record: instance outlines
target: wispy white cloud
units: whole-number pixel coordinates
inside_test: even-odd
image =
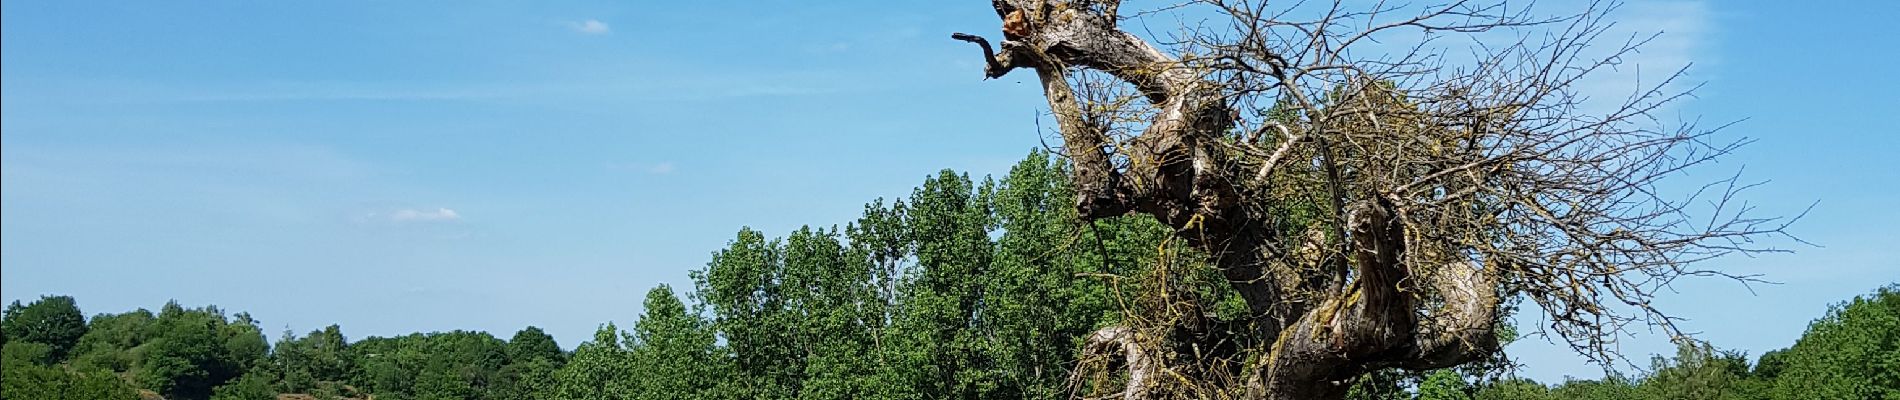
[[[584,34],[597,35],[607,34],[611,32],[611,28],[607,23],[594,19],[587,19],[589,20],[574,22],[568,22],[567,24],[573,31]]]
[[[1689,68],[1683,76],[1661,89],[1665,92],[1679,91],[1709,79],[1717,61],[1711,49],[1715,40],[1712,5],[1703,0],[1637,1],[1615,11],[1611,16],[1619,23],[1599,39],[1598,49],[1610,50],[1620,46],[1623,39],[1647,40],[1636,51],[1622,56],[1614,69],[1596,73],[1579,83],[1583,94],[1598,102],[1619,102],[1640,91],[1654,88],[1679,71]]]
[[[647,172],[654,174],[668,174],[674,171],[676,166],[671,162],[661,162],[648,168]]]
[[[1601,29],[1574,59],[1565,58],[1569,68],[1593,67],[1597,61],[1608,60],[1609,64],[1591,71],[1568,87],[1571,93],[1587,99],[1582,105],[1585,114],[1613,111],[1635,96],[1656,88],[1667,94],[1678,93],[1713,78],[1720,55],[1715,51],[1720,40],[1719,8],[1723,3],[1706,0],[1649,0],[1628,2],[1609,9],[1601,2],[1589,0],[1553,0],[1536,2],[1527,12],[1529,16],[1561,18],[1574,17],[1580,12],[1607,13],[1595,28]],[[1431,37],[1423,51],[1452,68],[1452,73],[1465,73],[1491,55],[1504,51],[1502,45],[1525,41],[1541,55],[1533,60],[1512,59],[1506,62],[1514,67],[1532,67],[1551,51],[1548,40],[1575,27],[1568,22],[1512,29],[1500,29],[1463,35],[1428,35],[1418,30],[1397,30],[1358,45],[1361,53],[1395,57],[1413,51],[1420,41]],[[1659,116],[1667,114],[1677,102],[1654,111]],[[1615,53],[1634,43],[1635,50],[1620,54]],[[1663,85],[1672,75],[1677,79]],[[1567,68],[1565,74],[1576,72]]]
[[[433,210],[419,209],[405,209],[397,210],[389,214],[389,219],[396,222],[421,222],[444,221],[452,221],[462,219],[461,215],[454,210],[447,208],[437,208]]]

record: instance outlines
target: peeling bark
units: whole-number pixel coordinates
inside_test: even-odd
[[[1134,330],[1125,326],[1113,326],[1098,330],[1087,338],[1085,353],[1093,356],[1112,357],[1119,355],[1121,363],[1127,371],[1127,381],[1120,396],[1127,400],[1148,399],[1156,385],[1155,380],[1158,373],[1158,365],[1139,341]]]
[[[1075,208],[1088,220],[1136,212],[1151,214],[1174,228],[1193,246],[1207,251],[1254,314],[1255,335],[1282,337],[1268,357],[1262,357],[1246,392],[1256,398],[1337,398],[1345,392],[1341,383],[1378,365],[1435,366],[1460,362],[1495,349],[1495,343],[1472,338],[1491,336],[1488,313],[1496,307],[1496,296],[1469,296],[1446,312],[1473,314],[1441,317],[1447,326],[1418,326],[1413,296],[1403,293],[1408,272],[1399,261],[1404,236],[1387,203],[1365,202],[1351,214],[1358,280],[1349,293],[1308,307],[1284,298],[1283,284],[1267,276],[1265,259],[1276,236],[1262,217],[1247,210],[1235,183],[1253,175],[1229,168],[1228,150],[1215,142],[1235,126],[1219,83],[1202,79],[1202,73],[1115,26],[1114,17],[1088,1],[1032,1],[996,2],[999,17],[1009,21],[1012,33],[996,53],[982,37],[958,33],[954,38],[976,43],[985,50],[986,77],[998,78],[1017,68],[1034,68],[1065,143],[1076,189]],[[1134,86],[1158,112],[1140,136],[1119,149],[1130,162],[1121,169],[1111,163],[1106,127],[1089,122],[1070,82],[1070,68],[1101,70]],[[1130,328],[1113,326],[1089,337],[1090,349],[1120,353],[1129,375],[1124,398],[1139,399],[1154,393],[1156,360],[1135,341]],[[1489,286],[1464,286],[1471,291],[1489,291]]]
[[[1230,392],[1258,399],[1334,399],[1343,397],[1350,379],[1380,368],[1435,369],[1463,364],[1495,354],[1501,279],[1507,274],[1541,274],[1526,281],[1533,290],[1576,288],[1582,278],[1562,277],[1547,259],[1570,258],[1577,265],[1615,275],[1628,259],[1655,274],[1683,274],[1675,258],[1696,254],[1698,241],[1780,232],[1755,228],[1756,219],[1682,234],[1657,228],[1633,235],[1641,227],[1674,226],[1661,214],[1624,217],[1625,202],[1550,204],[1549,192],[1631,196],[1674,169],[1655,169],[1636,179],[1610,180],[1623,170],[1586,169],[1622,157],[1662,157],[1695,136],[1645,142],[1589,141],[1590,135],[1617,135],[1612,130],[1577,132],[1561,125],[1525,126],[1546,117],[1526,114],[1545,111],[1566,122],[1575,105],[1547,99],[1571,81],[1565,61],[1540,66],[1550,72],[1522,85],[1507,75],[1453,82],[1442,97],[1414,100],[1342,56],[1341,50],[1379,30],[1410,26],[1429,31],[1471,31],[1519,25],[1511,19],[1468,25],[1434,23],[1435,18],[1473,19],[1492,9],[1456,2],[1410,20],[1370,27],[1362,33],[1317,33],[1343,24],[1327,19],[1305,25],[1282,23],[1224,1],[1206,1],[1251,26],[1232,48],[1186,62],[1117,27],[1117,2],[1081,0],[994,0],[993,5],[1007,35],[998,49],[976,34],[952,35],[982,47],[986,78],[999,78],[1021,67],[1035,70],[1073,170],[1074,206],[1085,220],[1146,213],[1175,229],[1177,238],[1206,253],[1250,311],[1224,335],[1252,338],[1252,364],[1237,367],[1189,366],[1177,370],[1213,374],[1241,373]],[[1175,337],[1137,340],[1135,326],[1105,327],[1088,338],[1089,353],[1120,355],[1128,379],[1124,399],[1164,397],[1170,381],[1157,376],[1181,361],[1178,350],[1154,344],[1173,340],[1194,349],[1220,346],[1194,329],[1174,329]],[[1099,71],[1135,89],[1153,111],[1139,134],[1118,142],[1078,95],[1071,74],[1082,69]],[[1256,191],[1290,168],[1312,168],[1324,185],[1324,224],[1289,236],[1270,210],[1277,198]],[[1235,133],[1242,119],[1232,96],[1250,90],[1273,90],[1302,115],[1294,126],[1267,119],[1253,133]],[[1275,54],[1264,30],[1277,26],[1297,26],[1313,38],[1307,54]],[[1623,281],[1607,281],[1600,288],[1633,305],[1649,294]],[[1534,291],[1533,298],[1568,307],[1600,299],[1595,295],[1548,295]],[[1302,87],[1302,80],[1331,71],[1352,77]],[[1639,108],[1593,122],[1612,125],[1647,111]],[[1277,134],[1278,147],[1269,152],[1253,147],[1266,134]],[[1518,170],[1513,167],[1561,162],[1566,170]],[[1615,240],[1647,241],[1648,248],[1617,248]],[[1572,155],[1556,152],[1576,142],[1592,146]],[[1580,48],[1560,41],[1552,54],[1570,54]],[[1306,244],[1297,251],[1285,251],[1285,236]],[[1590,230],[1617,223],[1633,229],[1601,232]],[[1570,36],[1589,37],[1595,25],[1585,24]],[[1266,80],[1259,88],[1237,83],[1243,78]]]

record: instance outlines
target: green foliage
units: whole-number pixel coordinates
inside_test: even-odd
[[[1112,276],[1132,276],[1139,267],[1153,265],[1150,259],[1167,231],[1147,217],[1120,218],[1093,225],[1082,224],[1070,203],[1074,195],[1060,161],[1038,151],[1016,165],[993,192],[989,201],[995,224],[1003,233],[997,238],[989,272],[983,277],[981,318],[977,320],[989,333],[982,344],[987,359],[994,361],[998,384],[984,394],[999,397],[1055,398],[1064,396],[1069,370],[1077,356],[1081,338],[1121,318],[1120,302],[1108,283]]]
[[[644,305],[646,311],[635,325],[628,355],[633,365],[633,377],[639,380],[633,398],[637,399],[700,398],[711,397],[717,385],[724,376],[721,365],[724,361],[716,346],[716,339],[707,322],[688,311],[669,286],[663,284],[648,292]]]
[[[850,254],[837,231],[804,227],[792,234],[785,243],[785,280],[788,314],[795,319],[791,325],[796,339],[808,352],[799,388],[799,398],[862,398],[871,394],[876,363],[870,350],[875,348],[874,327],[882,324],[882,315],[871,313],[860,307],[878,301],[870,284],[871,270],[862,263],[846,261]],[[652,316],[654,298],[650,296],[648,313]]]
[[[263,361],[268,351],[268,345],[251,316],[240,313],[232,319],[215,307],[187,309],[174,302],[167,304],[157,316],[146,310],[95,316],[89,326],[61,331],[85,333],[71,340],[73,352],[67,367],[116,377],[125,376],[142,388],[148,389],[172,399],[202,399],[210,397],[214,388],[240,376]],[[76,308],[59,314],[76,315]],[[71,300],[59,301],[69,305]]]
[[[136,399],[135,386],[175,400],[264,400],[287,392],[334,399],[779,399],[1066,398],[1072,385],[1093,385],[1102,377],[1071,381],[1083,338],[1098,328],[1156,315],[1161,305],[1139,291],[1164,289],[1212,300],[1216,317],[1242,311],[1218,273],[1171,273],[1155,268],[1195,259],[1166,244],[1172,232],[1148,216],[1134,216],[1084,223],[1075,216],[1067,171],[1050,155],[1035,151],[1000,180],[977,180],[948,170],[930,177],[906,199],[867,203],[860,218],[841,229],[803,227],[780,239],[744,228],[694,278],[690,304],[666,284],[647,292],[641,317],[626,332],[609,323],[569,354],[538,327],[523,328],[505,342],[485,332],[455,331],[366,338],[352,343],[335,324],[300,336],[288,332],[271,347],[246,313],[228,317],[217,307],[189,309],[170,302],[157,314],[144,310],[82,318],[70,297],[52,297],[7,307],[0,353],[5,383],[0,399]],[[1347,397],[1355,400],[1900,399],[1900,286],[1891,286],[1833,307],[1791,348],[1766,353],[1752,367],[1744,355],[1701,344],[1682,346],[1673,357],[1654,357],[1646,375],[1568,381],[1552,386],[1498,375],[1502,359],[1438,371],[1377,370],[1355,379]],[[1500,340],[1512,341],[1516,331],[1504,327]],[[1212,271],[1190,264],[1177,271]]]
[[[356,381],[362,390],[382,396],[406,399],[494,399],[503,396],[497,393],[502,381],[500,371],[507,361],[506,343],[486,332],[457,331],[442,333],[414,334],[393,338],[369,338],[348,347],[357,362]]]
[[[139,356],[132,372],[140,387],[147,388],[174,399],[206,399],[212,394],[212,389],[240,376],[250,368],[263,360],[268,349],[262,334],[248,315],[240,314],[236,320],[228,320],[220,309],[213,306],[189,310],[173,302],[167,304],[148,328],[143,342],[136,348]]]
[[[927,181],[911,195],[909,212],[904,215],[915,265],[903,276],[899,294],[902,305],[893,316],[889,353],[893,368],[885,375],[886,383],[917,391],[892,394],[930,398],[977,398],[984,388],[977,383],[992,380],[983,366],[991,362],[982,351],[978,329],[970,329],[977,318],[985,278],[990,277],[991,247],[987,204],[969,177],[945,171]]]
[[[508,363],[499,370],[500,380],[497,391],[502,392],[498,398],[513,399],[531,399],[538,393],[551,393],[557,386],[555,374],[566,361],[566,355],[552,337],[537,327],[530,326],[516,333],[507,343]]]
[[[558,365],[564,359],[565,355],[553,338],[538,327],[530,326],[518,332],[507,342],[507,353],[510,360],[516,362],[524,362],[538,359],[547,360]]]
[[[91,399],[134,399],[138,396],[131,386],[110,372],[95,370],[76,371],[64,366],[54,364],[53,347],[44,343],[9,340],[0,348],[0,399],[36,400]]]
[[[1831,307],[1827,315],[1811,323],[1803,337],[1784,353],[1777,355],[1774,366],[1764,373],[1777,374],[1775,393],[1778,398],[1853,399],[1900,399],[1900,285],[1890,285],[1874,292]]]
[[[1708,344],[1691,343],[1680,345],[1676,358],[1668,359],[1658,356],[1652,359],[1651,373],[1640,385],[1646,398],[1663,400],[1720,399],[1750,399],[1759,397],[1760,386],[1748,383],[1749,367],[1746,357],[1742,353],[1717,351]]]
[[[38,300],[23,306],[17,301],[8,305],[0,316],[0,332],[8,342],[23,341],[49,345],[51,361],[57,362],[65,360],[78,342],[87,332],[86,320],[71,296],[44,296]]]
[[[1089,227],[1074,216],[1065,170],[1045,153],[1034,153],[1001,181],[976,181],[948,170],[931,177],[905,200],[868,204],[862,217],[842,230],[803,227],[782,240],[746,228],[701,271],[695,271],[696,295],[712,314],[712,326],[731,353],[732,382],[744,382],[733,395],[751,398],[832,398],[1061,397],[1082,336],[1121,317],[1119,302],[1103,275],[1133,276],[1136,265],[1152,262],[1157,246],[1169,232],[1147,217],[1116,219]]]
[[[1537,400],[1552,399],[1550,388],[1527,379],[1517,378],[1509,378],[1492,382],[1479,388],[1475,393],[1472,398],[1476,400]]]
[[[504,382],[497,391],[502,393],[496,398],[513,399],[528,399],[535,398],[544,393],[552,393],[559,388],[556,373],[561,367],[555,360],[547,358],[532,358],[525,361],[512,361],[499,372]]]
[[[778,240],[767,241],[762,233],[743,228],[727,249],[717,252],[705,270],[693,274],[699,294],[716,316],[712,323],[726,340],[728,349],[735,355],[735,369],[742,382],[743,398],[780,399],[794,397],[802,380],[804,360],[803,344],[796,342],[799,322],[784,292],[785,266],[783,242]]]
[[[1635,378],[1613,375],[1600,380],[1573,380],[1550,388],[1523,379],[1507,379],[1480,385],[1473,398],[1481,400],[1583,400],[1616,399],[1663,400],[1693,399],[1697,400],[1900,399],[1900,290],[1900,286],[1889,286],[1832,307],[1827,315],[1815,321],[1793,347],[1765,353],[1753,367],[1743,353],[1719,350],[1705,343],[1682,344],[1674,357],[1653,357],[1648,376]]]
[[[52,346],[41,343],[22,341],[5,343],[0,351],[0,363],[10,366],[15,365],[50,365],[55,363],[52,354]]]
[[[1408,400],[1412,398],[1412,393],[1406,389],[1421,378],[1419,374],[1395,369],[1383,369],[1361,375],[1348,390],[1346,398],[1353,400]]]
[[[622,334],[612,323],[601,325],[594,336],[594,340],[580,344],[574,352],[569,362],[556,373],[553,398],[567,400],[595,399],[606,400],[620,400],[633,399],[638,391],[638,380],[644,378],[633,374],[635,363],[630,351],[620,343]]]
[[[303,337],[296,337],[288,332],[274,346],[269,362],[270,371],[281,374],[277,381],[277,389],[287,393],[308,393],[324,391],[335,391],[335,387],[350,378],[356,363],[348,346],[346,337],[342,334],[340,326],[332,325],[320,330],[316,330]]]
[[[92,318],[87,334],[79,340],[72,363],[83,369],[99,369],[123,372],[132,370],[138,359],[133,350],[138,348],[150,338],[149,332],[152,325],[156,320],[156,316],[148,310],[141,309],[118,314],[101,314]]]
[[[272,382],[273,378],[265,374],[252,372],[214,389],[211,400],[275,400],[279,392],[274,388]]]
[[[1422,400],[1471,400],[1471,385],[1467,382],[1465,377],[1450,369],[1441,369],[1431,373],[1419,384],[1417,399]]]
[[[1550,392],[1550,399],[1606,400],[1613,399],[1641,399],[1641,393],[1630,378],[1619,375],[1611,375],[1599,380],[1569,380],[1552,388]]]
[[[0,367],[0,397],[9,400],[67,400],[71,399],[106,400],[131,400],[139,398],[137,392],[128,384],[111,373],[104,371],[76,372],[62,367],[31,364],[10,364]],[[11,348],[23,343],[10,341],[4,346]]]
[[[1771,381],[1775,380],[1786,369],[1788,362],[1788,349],[1768,351],[1762,355],[1753,368],[1752,375],[1758,378]]]

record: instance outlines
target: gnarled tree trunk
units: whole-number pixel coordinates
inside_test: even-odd
[[[1672,158],[1702,135],[1621,129],[1628,121],[1673,98],[1650,91],[1599,119],[1578,118],[1567,86],[1602,63],[1570,68],[1576,57],[1555,57],[1515,70],[1506,62],[1522,55],[1576,56],[1578,43],[1562,41],[1481,56],[1474,72],[1398,87],[1395,82],[1435,71],[1415,53],[1393,60],[1346,60],[1345,49],[1383,30],[1403,27],[1459,32],[1562,21],[1574,22],[1562,38],[1583,40],[1601,31],[1595,11],[1570,19],[1535,21],[1457,2],[1389,23],[1367,23],[1351,33],[1345,16],[1370,16],[1332,10],[1317,22],[1280,22],[1250,2],[1204,1],[1239,22],[1234,36],[1198,44],[1203,55],[1175,56],[1120,28],[1116,0],[994,0],[1006,39],[995,47],[983,37],[959,33],[952,37],[981,45],[990,79],[1027,67],[1037,74],[1071,162],[1076,209],[1088,220],[1145,212],[1175,229],[1178,238],[1207,254],[1245,304],[1248,314],[1217,335],[1193,335],[1198,328],[1107,327],[1089,338],[1088,352],[1122,358],[1128,399],[1164,397],[1195,380],[1232,382],[1225,392],[1261,399],[1334,399],[1343,397],[1352,378],[1381,368],[1430,369],[1459,365],[1496,354],[1500,301],[1509,294],[1530,297],[1560,321],[1553,328],[1589,349],[1604,349],[1600,336],[1623,325],[1601,322],[1628,320],[1597,305],[1609,298],[1635,307],[1652,323],[1674,328],[1647,303],[1652,286],[1621,278],[1626,271],[1662,278],[1691,273],[1682,263],[1732,251],[1762,251],[1703,243],[1780,231],[1780,226],[1757,227],[1768,219],[1737,219],[1691,231],[1674,231],[1682,212],[1632,213],[1632,198],[1666,206],[1677,204],[1654,198],[1654,179],[1713,157]],[[1094,70],[1135,91],[1148,108],[1138,134],[1110,135],[1115,121],[1078,94],[1074,74]],[[1171,365],[1169,340],[1199,349],[1236,336],[1257,344],[1242,364],[1219,367]],[[1274,180],[1310,179],[1318,223],[1291,228],[1275,202],[1303,201],[1279,192]],[[1275,119],[1245,98],[1264,94],[1294,116]],[[1278,47],[1273,29],[1296,29],[1304,42]],[[1164,341],[1142,337],[1144,331],[1177,336]]]

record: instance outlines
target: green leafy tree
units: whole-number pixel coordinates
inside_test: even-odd
[[[902,199],[887,204],[882,198],[866,205],[860,218],[846,227],[843,233],[847,240],[847,264],[864,271],[867,282],[856,308],[861,322],[869,332],[871,342],[863,348],[865,364],[843,368],[870,368],[868,375],[854,377],[847,383],[835,377],[832,371],[842,368],[821,366],[815,374],[813,398],[822,398],[826,395],[844,392],[834,387],[852,388],[858,383],[868,385],[869,394],[863,398],[889,399],[915,395],[915,388],[901,386],[901,370],[894,363],[902,358],[894,339],[903,335],[892,323],[892,318],[902,306],[901,294],[905,289],[904,278],[911,252],[910,228],[905,222],[909,207]]]
[[[558,345],[554,338],[538,327],[530,326],[518,332],[508,341],[507,348],[508,356],[511,361],[522,362],[537,359],[546,359],[557,363],[565,359],[565,355]]]
[[[0,345],[0,360],[4,360],[4,365],[53,365],[52,346],[43,343],[20,341]]]
[[[0,331],[9,342],[18,341],[41,343],[49,346],[51,361],[64,361],[87,331],[85,318],[71,296],[45,296],[24,306],[18,301],[9,304],[0,316]]]
[[[500,371],[500,382],[496,390],[499,394],[494,398],[513,399],[530,399],[541,393],[552,393],[556,385],[555,375],[566,359],[566,355],[560,348],[554,338],[537,327],[530,326],[517,332],[507,343],[508,362]]]
[[[797,346],[808,349],[803,380],[798,397],[819,399],[866,398],[876,391],[877,334],[884,324],[880,296],[875,281],[877,274],[866,254],[859,252],[862,248],[845,245],[837,231],[804,227],[793,233],[785,242],[785,282],[788,308],[798,318]]]
[[[1464,376],[1452,369],[1440,369],[1427,374],[1425,378],[1418,386],[1418,400],[1471,400],[1471,387]]]
[[[132,387],[109,371],[97,370],[75,370],[59,365],[52,365],[52,346],[44,343],[24,341],[7,341],[0,350],[0,399],[35,400],[92,399],[113,400],[138,398]]]
[[[638,392],[639,379],[645,378],[634,374],[634,363],[629,350],[620,343],[622,334],[613,324],[609,323],[599,327],[592,341],[581,343],[574,352],[570,360],[556,373],[554,389],[549,397],[564,400],[633,400]]]
[[[302,337],[296,337],[288,332],[275,345],[270,358],[270,368],[281,376],[275,382],[280,390],[291,393],[340,392],[339,386],[350,379],[352,372],[357,368],[346,337],[342,334],[340,326],[334,324],[319,330],[315,330]]]
[[[185,308],[172,301],[164,307],[148,328],[142,343],[132,351],[135,355],[133,375],[140,386],[174,399],[205,399],[211,395],[214,388],[239,377],[265,358],[268,347],[262,334],[248,314],[239,314],[235,320],[228,320],[223,311],[214,306],[192,309]]]
[[[413,334],[399,337],[370,337],[351,344],[348,348],[351,357],[358,360],[351,375],[351,381],[363,390],[371,393],[392,394],[406,390],[410,382],[410,372],[418,365],[422,355],[410,347],[411,338],[420,334]]]
[[[722,362],[714,334],[706,322],[696,315],[688,311],[669,286],[662,284],[648,292],[644,304],[645,312],[636,323],[628,341],[632,343],[628,356],[633,366],[632,376],[640,380],[634,393],[636,399],[711,398],[720,380],[724,378]]]
[[[550,398],[558,387],[557,373],[561,367],[554,360],[543,358],[533,358],[525,361],[512,361],[501,370],[502,384],[497,390],[499,394],[493,398],[508,399],[533,399]]]
[[[1705,343],[1684,343],[1678,347],[1677,355],[1673,358],[1652,357],[1651,373],[1639,386],[1645,393],[1646,398],[1662,400],[1723,399],[1754,399],[1760,396],[1758,387],[1749,383],[1749,366],[1745,356],[1736,352],[1719,351]]]
[[[1473,397],[1476,400],[1556,400],[1552,396],[1549,388],[1532,380],[1520,378],[1508,378],[1491,382],[1478,388]],[[1584,400],[1582,399],[1566,399],[1570,400]]]
[[[1642,399],[1643,393],[1635,386],[1634,381],[1623,375],[1613,374],[1599,380],[1569,380],[1551,389],[1551,397],[1558,399],[1597,400],[1628,399]]]
[[[862,217],[841,231],[803,227],[781,241],[747,228],[703,270],[695,272],[696,296],[711,312],[713,325],[733,358],[734,395],[751,398],[823,398],[1058,397],[1067,386],[1072,358],[1086,334],[1122,315],[1107,276],[1131,275],[1155,261],[1156,247],[1169,233],[1149,217],[1103,220],[1091,226],[1082,224],[1065,201],[1071,194],[1061,165],[1039,151],[1017,166],[1005,180],[977,182],[949,170],[931,177],[905,201],[868,203]]]
[[[1863,296],[1832,306],[1826,315],[1810,324],[1806,333],[1790,348],[1776,356],[1767,374],[1776,375],[1775,397],[1782,399],[1900,399],[1900,285],[1890,285]]]
[[[409,394],[417,399],[491,399],[495,394],[492,390],[500,380],[500,370],[506,362],[506,346],[503,341],[485,332],[457,331],[424,335],[415,348],[425,353],[424,361],[415,373],[414,386]]]
[[[1407,386],[1418,382],[1422,374],[1394,369],[1382,369],[1361,375],[1349,389],[1346,398],[1352,400],[1411,400],[1414,395],[1407,390]]]
[[[269,344],[256,319],[248,313],[240,312],[227,321],[219,317],[218,333],[220,341],[221,357],[225,368],[229,369],[230,378],[236,378],[268,361]]]
[[[946,170],[929,179],[912,194],[904,221],[915,263],[905,274],[900,296],[901,305],[893,315],[885,385],[916,392],[887,394],[892,396],[934,398],[975,398],[981,394],[982,382],[992,382],[995,377],[982,367],[991,364],[982,347],[982,330],[974,329],[993,252],[989,235],[990,215],[983,193],[991,188],[978,189],[968,177]]]
[[[1786,369],[1788,361],[1788,349],[1781,349],[1766,352],[1760,357],[1752,369],[1751,373],[1755,378],[1766,381],[1773,381]]]
[[[140,398],[136,391],[112,373],[104,371],[74,372],[61,367],[32,364],[11,364],[0,367],[0,397],[9,400],[70,400],[75,399],[98,400],[131,400]],[[19,342],[9,342],[9,347]]]
[[[413,399],[472,399],[481,400],[505,397],[508,393],[500,389],[504,383],[501,371],[507,363],[506,343],[487,332],[458,331],[419,333],[396,337],[371,337],[348,345],[350,356],[357,363],[352,382],[357,389],[384,398]]]
[[[797,335],[800,323],[783,292],[784,266],[783,243],[777,240],[767,241],[761,232],[743,228],[727,248],[716,253],[706,269],[693,273],[698,295],[714,313],[713,324],[734,356],[735,378],[746,382],[738,386],[746,398],[779,399],[796,397],[803,379],[806,353]]]
[[[79,340],[72,363],[81,369],[101,369],[119,372],[131,371],[139,355],[132,350],[144,344],[150,337],[150,328],[156,320],[156,316],[148,310],[140,309],[133,311],[116,314],[100,314],[93,317],[89,325],[88,332]]]
[[[211,400],[276,400],[278,393],[273,384],[273,375],[259,371],[253,371],[237,379],[215,388]]]
[[[982,390],[989,397],[1055,398],[1064,396],[1070,368],[1080,346],[1080,339],[1101,326],[1120,317],[1115,294],[1109,288],[1105,277],[1133,274],[1133,260],[1111,261],[1109,257],[1130,258],[1124,255],[1103,254],[1108,250],[1103,237],[1154,241],[1116,246],[1127,252],[1152,253],[1165,230],[1145,217],[1126,218],[1092,226],[1083,224],[1069,204],[1073,196],[1066,170],[1048,154],[1037,150],[1013,167],[993,191],[986,191],[995,226],[1003,232],[996,240],[989,273],[982,277],[981,325],[986,333],[983,349],[995,375]],[[1149,236],[1134,232],[1148,229]]]

